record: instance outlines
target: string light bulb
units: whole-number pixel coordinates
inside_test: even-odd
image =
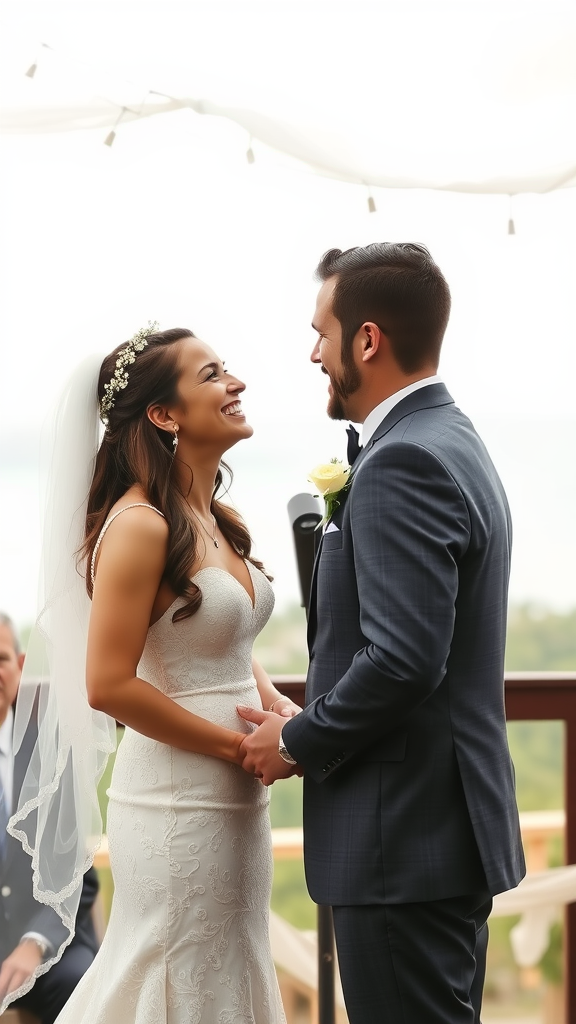
[[[104,140],[104,145],[110,148],[113,144],[117,134],[116,130],[121,121],[124,116],[128,111],[128,108],[123,106],[121,109],[119,114],[113,127],[109,132]]]
[[[513,218],[512,205],[512,194],[509,197],[509,208],[508,231],[508,235],[513,237],[516,233],[515,228],[515,223]]]
[[[377,212],[377,210],[374,198],[370,193],[367,200],[368,209],[369,213],[373,213]]]
[[[255,155],[252,146],[252,137],[250,136],[248,148],[246,152],[246,156],[247,162],[251,165],[255,163]]]
[[[25,73],[25,77],[32,79],[35,75],[38,67],[39,54],[36,59],[30,66]],[[49,50],[53,49],[49,45],[45,43],[40,43],[40,54],[43,48]]]

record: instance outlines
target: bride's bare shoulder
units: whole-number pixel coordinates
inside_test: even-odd
[[[152,549],[165,551],[169,529],[165,518],[142,491],[132,487],[111,508],[107,518],[107,528],[102,540],[102,546],[113,547],[118,554],[121,548],[126,555],[145,549],[148,554],[152,554]]]
[[[166,521],[160,509],[155,506],[148,496],[138,485],[134,485],[125,492],[110,509],[107,518],[108,523],[114,516],[117,521],[124,520],[128,517],[133,521],[138,521],[164,524],[164,528],[167,529]],[[123,515],[119,515],[122,511]]]

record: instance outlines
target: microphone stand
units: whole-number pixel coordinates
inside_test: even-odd
[[[314,564],[322,534],[318,527],[322,518],[318,503],[314,497],[307,493],[299,493],[288,501],[288,513],[292,527],[302,602],[308,620],[310,598]],[[335,1024],[336,1019],[335,1000],[335,953],[332,908],[329,906],[317,905],[318,979],[318,1024]]]

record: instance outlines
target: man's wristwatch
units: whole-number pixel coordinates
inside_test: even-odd
[[[278,752],[280,756],[284,761],[290,765],[296,765],[297,763],[295,759],[291,756],[284,744],[281,732],[279,739],[279,743]]]

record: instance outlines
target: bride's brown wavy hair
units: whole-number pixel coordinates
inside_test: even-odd
[[[168,553],[163,578],[177,595],[185,598],[187,602],[172,615],[173,622],[192,616],[202,604],[202,593],[189,574],[197,556],[199,532],[189,512],[189,508],[172,472],[173,458],[172,435],[156,427],[146,415],[150,405],[174,405],[178,400],[177,389],[181,371],[178,360],[179,350],[178,342],[195,336],[190,330],[176,328],[148,335],[146,346],[128,367],[128,385],[115,393],[114,406],[108,411],[108,422],[95,462],[95,468],[88,499],[85,536],[81,554],[89,567],[98,537],[112,507],[132,485],[139,483],[152,505],[164,514],[169,527]],[[216,498],[223,485],[223,468],[231,475],[229,467],[222,461],[217,473],[211,507],[220,530],[236,552],[264,573],[264,566],[251,555],[252,542],[246,526],[233,508]],[[98,399],[102,401],[105,386],[113,377],[119,353],[127,346],[124,342],[103,360],[98,381]],[[92,596],[91,573],[86,572],[87,593]]]

